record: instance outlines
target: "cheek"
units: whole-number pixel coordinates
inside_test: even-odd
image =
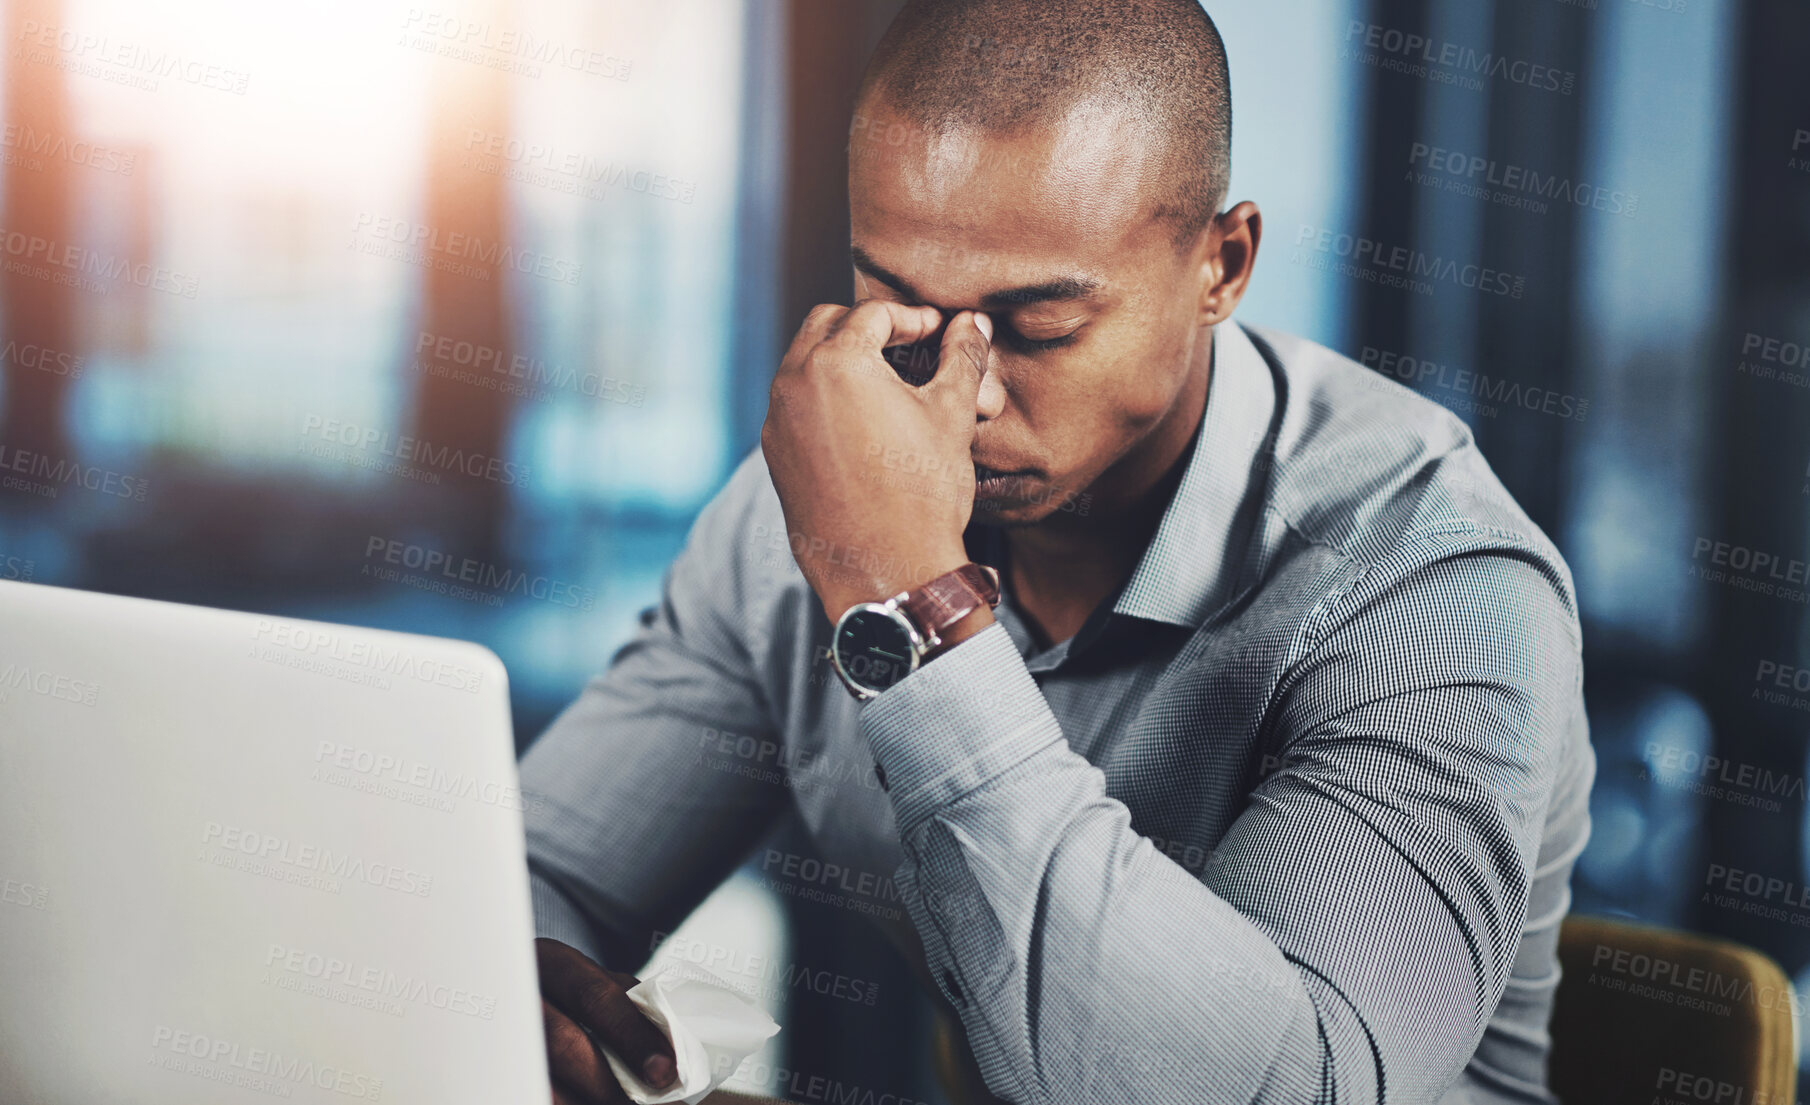
[[[1143,317],[1116,320],[1085,347],[1066,356],[1002,357],[996,370],[1007,392],[1009,407],[1041,441],[1065,452],[1088,451],[1112,443],[1122,444],[1143,434],[1169,413],[1186,378],[1193,350],[1187,328],[1166,319]]]
[[[1160,420],[1172,401],[1174,388],[1160,372],[1149,372],[1141,361],[1104,361],[1077,357],[1064,363],[1020,359],[999,371],[1011,409],[1043,445],[1065,452],[1088,451],[1104,443],[1136,437]]]
[[[1082,376],[1079,399],[1093,412],[1090,421],[1110,428],[1120,436],[1139,434],[1159,421],[1170,409],[1182,378],[1176,367],[1181,357],[1180,351],[1151,344],[1118,352],[1111,360],[1096,363]]]

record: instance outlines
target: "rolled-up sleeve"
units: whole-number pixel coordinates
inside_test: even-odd
[[[1262,723],[1278,767],[1257,785],[1203,875],[1185,870],[1132,829],[1128,808],[1106,793],[1104,774],[1068,747],[1058,722],[1001,626],[991,627],[944,654],[863,708],[861,728],[887,778],[905,856],[897,880],[939,985],[961,1015],[981,1070],[993,1092],[1020,1102],[1434,1102],[1454,1083],[1475,1049],[1512,968],[1560,748],[1576,722],[1582,668],[1567,587],[1538,556],[1505,549],[1434,550],[1412,565],[1362,573],[1313,614],[1281,672]]]

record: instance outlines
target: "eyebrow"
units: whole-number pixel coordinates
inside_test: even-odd
[[[1046,302],[1055,302],[1091,298],[1102,286],[1098,279],[1082,275],[1063,275],[1038,283],[989,292],[981,296],[979,301],[984,308],[1005,309]],[[914,300],[922,302],[924,297],[906,280],[883,267],[857,245],[851,244],[850,248],[853,261],[857,268]]]

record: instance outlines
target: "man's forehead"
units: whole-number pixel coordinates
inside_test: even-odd
[[[1128,115],[1123,106],[1082,101],[1054,119],[999,128],[948,119],[931,126],[891,110],[883,102],[858,112],[850,143],[851,200],[857,205],[878,205],[903,217],[972,221],[975,229],[1016,223],[1027,229],[1040,222],[1064,237],[1075,230],[1060,224],[1078,222],[1102,227],[1112,221],[1127,222],[1148,209],[1162,187],[1163,145],[1144,121]]]
[[[1158,163],[1149,146],[1127,130],[1122,112],[1077,106],[1053,126],[998,131],[955,123],[929,128],[881,106],[860,116],[851,139],[850,195],[856,267],[905,295],[927,303],[945,297],[998,309],[1034,302],[1099,298],[1108,274],[1169,233],[1155,224],[1152,181]]]

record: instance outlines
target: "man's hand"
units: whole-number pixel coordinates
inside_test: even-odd
[[[934,377],[919,388],[905,382],[886,359],[886,348],[925,341],[943,327],[938,310],[871,298],[852,307],[820,304],[807,317],[775,375],[761,441],[764,455],[781,503],[795,558],[832,622],[854,603],[884,600],[969,561],[962,538],[973,510],[974,472],[971,455],[976,426],[976,399],[991,350],[992,320],[975,312],[958,313],[942,335]]]
[[[672,1084],[677,1074],[674,1055],[667,1037],[625,995],[640,981],[632,975],[605,970],[578,950],[551,938],[538,938],[535,943],[547,1047],[553,1086],[552,1105],[626,1105],[629,1101],[592,1037],[612,1050],[621,1059],[642,1072],[643,1079],[660,1089]]]

